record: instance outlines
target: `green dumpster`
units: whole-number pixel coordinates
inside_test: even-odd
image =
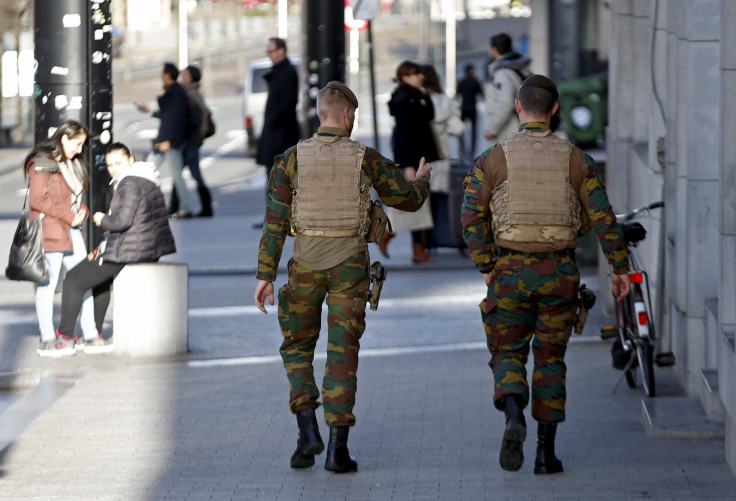
[[[605,73],[562,82],[558,85],[560,110],[564,120],[565,128],[568,138],[575,144],[582,147],[600,144],[605,138],[605,128],[607,124],[607,109],[608,75]]]

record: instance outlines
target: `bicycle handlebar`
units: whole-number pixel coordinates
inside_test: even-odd
[[[653,209],[664,207],[664,201],[657,201],[647,205],[639,207],[627,213],[621,214],[616,215],[617,220],[622,221],[631,220],[642,212],[646,213]]]

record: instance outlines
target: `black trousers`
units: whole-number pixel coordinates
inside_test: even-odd
[[[84,294],[91,289],[94,299],[94,314],[97,331],[101,333],[105,315],[110,301],[111,287],[114,279],[126,264],[105,262],[104,257],[101,265],[98,260],[90,261],[85,259],[67,273],[63,284],[61,321],[59,327],[59,333],[73,338],[77,319],[81,308]]]

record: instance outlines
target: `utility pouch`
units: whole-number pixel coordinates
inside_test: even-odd
[[[580,335],[583,333],[583,329],[587,319],[589,311],[594,306],[596,299],[594,292],[591,289],[587,288],[585,284],[581,284],[578,290],[578,306],[576,314],[576,320],[574,326],[574,333]]]
[[[368,295],[368,302],[369,300],[371,310],[377,310],[383,283],[385,281],[387,274],[386,268],[378,260],[371,265],[369,278],[370,280],[370,289]]]
[[[388,226],[390,232],[391,230],[390,222],[381,202],[378,200],[371,202],[370,217],[370,224],[368,232],[366,236],[366,240],[368,243],[381,241]]]

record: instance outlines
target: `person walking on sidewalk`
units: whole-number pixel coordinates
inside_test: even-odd
[[[154,162],[157,168],[167,160],[174,183],[174,191],[177,200],[176,205],[172,204],[170,211],[173,218],[188,218],[192,217],[191,201],[183,174],[184,163],[183,152],[190,131],[199,126],[202,118],[198,114],[198,109],[189,105],[189,99],[185,89],[178,83],[179,69],[172,63],[168,62],[164,64],[161,76],[165,93],[158,97],[159,109],[153,112],[152,116],[160,119],[160,125],[157,136],[154,140]],[[151,110],[144,104],[137,104],[138,109],[142,112],[150,114]]]
[[[285,40],[277,37],[269,38],[267,46],[267,54],[273,65],[270,72],[264,75],[268,86],[268,95],[265,108],[263,126],[259,141],[256,163],[266,166],[269,177],[275,157],[298,142],[301,136],[297,117],[296,108],[298,103],[299,81],[296,69],[287,57],[287,46]]]
[[[528,56],[512,50],[512,39],[507,33],[500,33],[491,37],[489,51],[492,62],[488,65],[485,92],[484,136],[489,147],[516,133],[519,126],[519,122],[514,107],[516,95],[522,80],[531,74],[529,67],[531,60]]]
[[[24,160],[24,173],[29,179],[29,221],[42,217],[43,244],[49,277],[47,281],[37,284],[36,295],[36,312],[40,333],[40,343],[37,355],[54,357],[74,352],[74,343],[61,352],[56,349],[57,340],[53,320],[54,297],[62,266],[68,270],[84,259],[87,253],[84,237],[80,228],[89,215],[88,209],[82,201],[82,197],[88,186],[88,177],[86,163],[89,132],[84,125],[74,120],[67,120],[60,125],[49,139],[38,143]],[[96,340],[98,333],[94,321],[91,293],[79,297],[82,308],[81,326],[84,340]]]
[[[393,91],[388,105],[390,114],[394,117],[395,125],[392,134],[392,144],[394,159],[401,168],[406,179],[411,182],[414,178],[420,159],[424,157],[427,162],[433,162],[440,159],[431,123],[435,116],[433,103],[426,90],[422,87],[424,79],[421,66],[413,61],[403,61],[397,68],[394,80],[397,85]],[[426,207],[427,217],[417,221],[412,216],[394,212],[390,216],[396,227],[405,227],[412,230],[412,262],[416,264],[437,264],[427,255],[428,229],[432,228],[431,214]],[[378,247],[384,256],[388,257],[387,244],[395,234],[386,232]]]
[[[480,306],[491,359],[489,363],[494,375],[494,406],[505,413],[506,423],[499,459],[502,468],[511,471],[520,469],[524,460],[522,446],[527,434],[523,410],[530,401],[526,367],[530,343],[534,359],[531,402],[533,418],[538,422],[538,441],[534,472],[539,474],[563,472],[562,462],[555,456],[554,446],[557,424],[565,420],[565,351],[575,320],[580,276],[575,259],[576,238],[592,223],[601,248],[613,270],[610,282],[619,302],[629,293],[628,257],[622,232],[609,203],[601,175],[591,158],[569,142],[551,133],[548,123],[558,107],[558,92],[555,83],[544,75],[532,75],[523,81],[514,105],[521,122],[520,132],[486,151],[476,159],[465,180],[465,192],[461,216],[465,239],[472,259],[488,285],[487,296]]]
[[[200,151],[205,139],[211,118],[211,113],[200,91],[201,72],[198,67],[190,65],[182,71],[181,76],[182,84],[188,94],[191,108],[197,108],[197,114],[202,118],[199,125],[191,129],[183,153],[183,160],[197,184],[197,188],[201,204],[201,211],[195,216],[200,217],[213,217],[211,194],[200,171]]]
[[[164,196],[159,188],[159,174],[152,163],[135,162],[131,150],[124,143],[113,143],[104,157],[114,186],[114,190],[108,213],[98,212],[93,215],[93,223],[107,233],[107,237],[98,248],[69,272],[64,281],[61,318],[57,335],[58,339],[57,350],[66,354],[74,354],[72,336],[83,295],[91,289],[94,296],[94,315],[99,335],[93,342],[85,344],[85,353],[96,353],[113,351],[112,339],[102,339],[102,326],[110,300],[110,289],[115,278],[127,263],[155,262],[162,256],[176,252],[174,238],[169,226]]]
[[[464,154],[463,160],[473,158],[475,154],[477,133],[477,100],[479,96],[482,99],[484,95],[483,90],[476,76],[476,71],[475,67],[471,62],[465,65],[465,75],[457,84],[456,96],[459,96],[461,101],[461,119],[465,122],[470,121],[471,125],[471,134],[469,147],[466,145],[464,135],[462,143],[463,146],[462,151]]]
[[[328,311],[328,343],[326,368],[322,387],[324,418],[331,430],[324,469],[338,473],[357,471],[357,462],[350,457],[347,446],[349,429],[355,424],[354,408],[360,340],[365,328],[365,312],[369,283],[369,259],[366,238],[369,215],[371,185],[387,205],[410,211],[418,210],[428,197],[431,166],[420,159],[414,182],[407,182],[396,164],[375,150],[349,138],[353,129],[358,101],[353,92],[341,82],[332,81],[318,92],[317,111],[321,125],[314,136],[287,150],[276,158],[268,188],[268,198],[258,256],[257,284],[254,299],[257,307],[266,314],[265,300],[274,305],[274,282],[286,235],[293,228],[295,235],[293,254],[288,266],[288,281],[279,291],[278,317],[283,336],[280,350],[290,387],[289,407],[296,416],[299,433],[296,449],[291,458],[291,468],[305,468],[314,465],[314,456],[324,449],[315,414],[320,394],[314,378],[313,357],[320,330],[322,306],[326,296]]]

